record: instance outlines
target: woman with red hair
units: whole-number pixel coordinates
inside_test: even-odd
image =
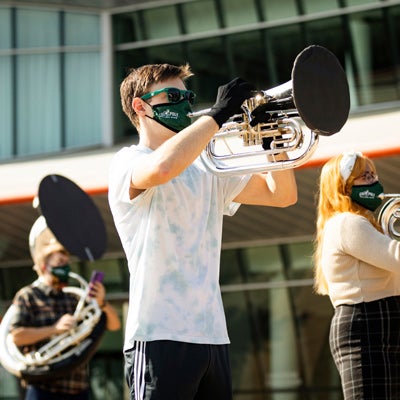
[[[314,259],[315,263],[315,289],[318,294],[329,295],[334,308],[329,337],[331,353],[340,374],[343,392],[345,400],[396,400],[400,398],[400,243],[384,234],[382,229],[378,223],[374,213],[381,203],[382,186],[379,181],[375,166],[371,159],[359,153],[351,152],[334,157],[325,164],[320,174],[317,225]]]

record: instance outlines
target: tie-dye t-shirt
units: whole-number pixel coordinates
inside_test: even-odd
[[[223,214],[234,215],[240,204],[231,202],[247,184],[250,176],[219,177],[207,171],[199,158],[178,176],[167,183],[148,189],[132,200],[129,199],[130,176],[134,168],[140,168],[141,157],[153,150],[135,145],[120,150],[114,157],[110,167],[109,184],[109,203],[117,230],[128,261],[130,276],[130,291],[129,306],[125,332],[125,350],[131,348],[134,341],[171,340],[194,343],[221,344],[229,343],[219,284],[219,271]]]

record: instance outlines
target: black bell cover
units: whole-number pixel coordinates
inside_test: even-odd
[[[311,45],[298,54],[294,62],[292,73],[292,77],[293,95],[295,106],[301,118],[307,126],[309,128],[319,134],[328,136],[333,134],[339,132],[348,119],[350,107],[350,99],[348,82],[344,70],[335,55],[324,47],[317,45]]]
[[[106,248],[107,237],[104,222],[98,209],[90,196],[79,187],[76,183],[61,175],[53,174],[43,178],[39,185],[38,194],[40,209],[42,214],[46,220],[47,225],[56,237],[59,242],[72,254],[78,257],[82,260],[87,260],[92,261],[100,258],[103,254]]]

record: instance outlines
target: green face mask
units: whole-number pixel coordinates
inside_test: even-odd
[[[184,99],[176,103],[167,103],[159,104],[152,106],[153,114],[154,114],[153,119],[160,123],[160,124],[177,133],[187,127],[191,124],[191,119],[187,115],[193,111],[189,102],[189,101]]]
[[[377,197],[384,192],[383,187],[378,181],[374,183],[369,185],[356,185],[352,187],[351,195],[351,199],[356,203],[366,208],[371,211],[375,211],[379,207],[382,202],[382,198]]]
[[[52,269],[50,271],[52,275],[59,279],[59,281],[63,283],[67,283],[69,278],[69,274],[71,269],[69,264],[66,264],[66,265],[54,267],[48,267]]]

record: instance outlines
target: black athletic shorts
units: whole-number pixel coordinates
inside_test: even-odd
[[[135,342],[134,347],[124,353],[125,361],[125,375],[130,391],[130,400],[232,400],[232,392],[231,374],[228,350],[228,345],[218,345],[198,344],[161,340],[162,341]]]

